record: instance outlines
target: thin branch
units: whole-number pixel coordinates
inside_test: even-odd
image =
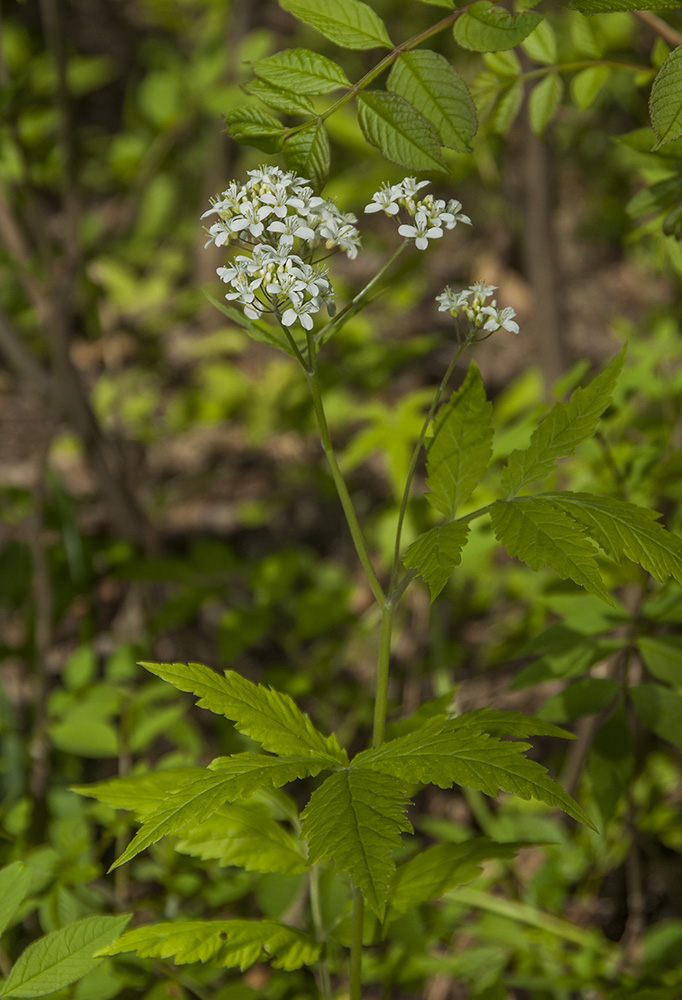
[[[635,16],[666,41],[674,47],[682,46],[682,34],[660,17],[649,11],[634,11]]]

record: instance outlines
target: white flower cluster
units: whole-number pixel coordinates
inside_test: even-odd
[[[372,196],[372,200],[365,208],[366,213],[382,211],[389,216],[396,216],[402,207],[413,220],[413,224],[404,223],[399,226],[398,233],[406,238],[413,238],[418,249],[422,250],[427,248],[429,240],[437,239],[443,236],[443,229],[453,229],[459,221],[471,225],[471,219],[461,212],[462,206],[460,202],[454,199],[446,202],[427,194],[422,198],[417,199],[417,192],[429,184],[428,180],[418,182],[412,177],[407,177],[398,184],[386,184]]]
[[[448,312],[455,318],[462,312],[477,329],[481,328],[492,333],[502,328],[518,335],[519,325],[514,321],[515,311],[510,306],[499,310],[495,299],[488,305],[484,304],[493,294],[498,286],[490,286],[481,281],[457,293],[449,286],[435,299],[439,304],[439,311]]]
[[[208,228],[208,245],[235,244],[247,252],[236,257],[230,266],[218,268],[217,273],[232,289],[225,297],[240,303],[248,317],[254,319],[265,313],[276,314],[286,327],[297,321],[308,331],[313,327],[312,315],[325,306],[333,313],[333,290],[325,269],[320,267],[314,255],[321,250],[324,257],[337,249],[344,250],[350,259],[357,255],[360,239],[354,215],[341,213],[333,202],[316,196],[305,179],[274,166],[264,166],[248,172],[249,180],[241,186],[235,181],[212,201],[212,206],[201,218],[216,214],[219,219]]]

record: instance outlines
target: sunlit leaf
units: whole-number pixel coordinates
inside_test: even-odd
[[[383,22],[369,5],[358,0],[279,0],[281,7],[305,23],[313,27],[326,37],[342,47],[361,50],[379,47],[392,47],[392,43]]]
[[[389,161],[416,171],[427,170],[446,171],[447,167],[441,153],[438,135],[434,127],[420,112],[401,96],[376,89],[358,94],[358,121],[367,141],[378,148]]]
[[[514,16],[502,7],[496,6],[486,0],[480,0],[468,7],[465,13],[456,20],[453,28],[455,39],[459,44],[468,49],[481,52],[497,51],[512,48],[524,40],[538,25],[543,20],[542,15],[530,11],[526,11]]]
[[[405,98],[432,123],[438,134],[442,144],[460,151],[467,151],[477,130],[477,121],[475,107],[467,86],[459,75],[442,55],[427,49],[418,49],[402,54],[395,62],[388,77],[387,89]]]
[[[258,61],[254,66],[256,76],[277,87],[284,88],[300,95],[323,95],[340,88],[349,88],[351,85],[343,69],[336,63],[327,57],[308,49],[288,49]]]
[[[22,861],[16,861],[0,869],[0,935],[5,930],[28,891],[31,880],[31,872]]]
[[[403,560],[406,568],[415,569],[428,585],[431,593],[431,601],[435,600],[461,561],[461,554],[468,535],[469,525],[467,521],[454,521],[435,527],[418,537],[406,550]]]

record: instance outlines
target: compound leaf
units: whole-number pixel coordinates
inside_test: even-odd
[[[358,94],[358,121],[367,141],[379,149],[387,159],[400,165],[417,171],[427,170],[448,171],[441,152],[439,138],[434,126],[412,105],[400,95],[378,90]]]
[[[335,735],[325,737],[316,730],[308,716],[301,711],[290,696],[250,681],[235,672],[227,670],[223,676],[199,663],[179,664],[142,662],[141,666],[182,690],[198,696],[198,706],[225,716],[235,722],[236,728],[271,752],[292,756],[307,755],[343,765],[347,763],[346,751],[340,748]]]
[[[570,579],[610,604],[613,603],[603,583],[596,559],[597,551],[587,533],[581,530],[573,519],[542,498],[523,498],[510,501],[499,501],[493,504],[490,511],[493,528],[496,538],[507,550],[509,554],[522,560],[534,571],[546,565],[553,570],[563,579]]]
[[[292,135],[284,145],[284,156],[287,167],[301,176],[310,180],[315,191],[321,191],[325,184],[329,173],[331,156],[329,138],[324,125],[320,122],[315,122],[308,127]]]
[[[543,494],[538,497],[577,521],[607,554],[616,560],[620,560],[623,555],[640,565],[659,581],[664,582],[670,575],[682,584],[682,540],[657,523],[660,514],[624,501],[588,494],[566,492]]]
[[[254,962],[271,960],[274,966],[289,971],[314,963],[319,956],[320,947],[304,932],[273,920],[236,920],[182,921],[144,927],[125,933],[116,943],[100,951],[101,955],[113,955],[131,951],[144,958],[171,958],[178,965],[199,962],[246,971]]]
[[[524,799],[537,799],[551,806],[559,808],[586,825],[594,826],[584,811],[540,765],[524,756],[529,744],[503,741],[471,726],[465,715],[455,719],[435,718],[416,731],[359,754],[353,759],[352,766],[367,768],[400,778],[405,781],[423,784],[431,783],[443,788],[458,784],[478,789],[491,796],[496,796],[499,790],[513,793]]]
[[[97,951],[118,937],[130,919],[130,915],[114,916],[94,916],[88,917],[48,934],[29,945],[18,958],[4,984],[2,992],[3,998],[32,998],[52,993],[80,979],[101,964],[102,959],[94,956]]]
[[[31,880],[31,873],[25,864],[20,861],[16,861],[0,869],[0,935],[3,933],[27,893]]]
[[[432,603],[442,590],[461,560],[461,553],[466,542],[469,526],[466,520],[450,522],[433,528],[421,535],[406,550],[403,560],[405,567],[415,569],[429,586]]]
[[[274,86],[295,92],[298,95],[323,95],[340,88],[349,88],[351,85],[342,67],[327,57],[306,48],[289,49],[258,61],[254,66],[256,76]]]
[[[226,117],[226,125],[228,131],[236,141],[248,143],[267,153],[276,153],[281,147],[284,134],[286,130],[279,120],[261,108],[253,106],[242,106],[228,113]]]
[[[542,15],[529,11],[525,11],[514,16],[509,14],[504,8],[495,6],[488,0],[481,0],[470,6],[462,16],[458,18],[454,25],[454,36],[456,41],[465,48],[480,52],[490,52],[510,49],[522,42],[538,25],[543,19]]]
[[[111,779],[106,781],[85,785],[72,786],[71,790],[79,794],[89,796],[115,809],[123,809],[132,811],[137,819],[143,819],[168,801],[168,797],[179,788],[185,786],[191,779],[204,776],[207,772],[202,768],[179,768],[158,771],[146,774]]]
[[[624,347],[604,371],[585,387],[575,390],[568,403],[556,403],[533,434],[528,449],[513,451],[502,476],[502,486],[508,496],[514,494],[550,471],[558,458],[573,454],[577,445],[593,435],[600,417],[609,405],[614,388],[625,358]]]
[[[380,914],[386,901],[391,876],[394,870],[393,851],[400,843],[400,833],[413,830],[404,815],[408,799],[404,782],[387,774],[358,767],[351,767],[331,775],[312,795],[302,815],[303,834],[309,843],[309,863],[332,857],[337,870],[348,874],[374,912]]]
[[[258,78],[250,82],[244,89],[249,95],[256,98],[269,107],[284,114],[307,115],[314,115],[314,107],[309,97],[304,94],[299,94],[285,88],[273,85],[266,81]]]
[[[492,453],[493,432],[491,424],[492,406],[487,400],[480,372],[476,364],[472,363],[463,384],[452,396],[449,402],[441,408],[435,420],[433,437],[427,451],[427,484],[431,492],[426,495],[429,502],[449,520],[454,517],[459,507],[468,500],[487,469]]]
[[[383,22],[371,7],[359,0],[280,0],[280,6],[300,20],[314,28],[341,47],[359,50],[381,47],[392,48],[392,43]]]
[[[657,136],[657,142],[652,149],[656,150],[666,143],[679,138],[682,134],[682,46],[678,46],[665,59],[652,85],[649,103],[649,109],[653,129]]]
[[[464,81],[443,56],[430,50],[419,49],[401,54],[394,64],[387,80],[387,89],[405,98],[432,123],[439,136],[441,144],[459,151],[468,151],[478,126],[474,102]]]

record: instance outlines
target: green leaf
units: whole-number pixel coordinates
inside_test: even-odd
[[[610,68],[603,66],[595,66],[584,69],[573,77],[571,81],[571,93],[575,102],[580,109],[585,110],[593,104],[610,75]]]
[[[280,121],[259,107],[253,106],[241,106],[230,112],[226,117],[227,130],[237,142],[250,144],[267,153],[277,152],[281,147],[285,130]]]
[[[558,74],[550,74],[532,89],[529,100],[529,118],[531,126],[536,135],[542,136],[546,127],[552,120],[561,102],[564,89],[563,83]]]
[[[317,122],[294,134],[287,140],[284,146],[284,156],[287,167],[301,176],[309,179],[315,191],[320,192],[326,183],[330,167],[330,144],[326,129],[321,122]]]
[[[502,487],[508,497],[550,472],[558,458],[573,454],[578,444],[593,436],[599,419],[610,403],[613,390],[625,359],[624,347],[604,371],[585,387],[576,389],[568,402],[555,404],[531,437],[528,449],[513,451],[502,475]]]
[[[367,141],[378,148],[386,158],[397,164],[417,171],[426,170],[446,171],[447,167],[441,153],[439,138],[433,125],[403,97],[379,90],[358,94],[358,120]]]
[[[606,678],[598,678],[589,677],[580,679],[566,687],[563,691],[549,699],[542,708],[539,713],[541,717],[559,722],[570,722],[587,715],[591,715],[601,711],[611,704],[621,689],[621,685],[616,681]]]
[[[678,46],[668,55],[653,82],[649,103],[650,116],[653,128],[658,140],[652,149],[656,150],[665,144],[682,136],[682,46]]]
[[[679,9],[679,0],[572,0],[568,5],[569,9],[575,10],[585,15],[591,15],[603,13],[612,13],[639,10],[648,10]]]
[[[478,128],[475,106],[466,84],[443,56],[430,50],[419,49],[401,54],[394,64],[387,80],[387,89],[409,101],[435,128],[442,144],[459,151],[469,151],[471,142]]]
[[[262,79],[254,79],[244,89],[250,96],[255,97],[271,108],[284,114],[310,115],[314,114],[314,107],[310,98],[303,94],[299,94],[281,87],[275,86]]]
[[[589,826],[594,826],[586,813],[539,764],[526,758],[523,753],[530,748],[529,744],[504,741],[480,731],[464,715],[454,719],[435,718],[416,731],[359,754],[353,760],[352,765],[382,772],[411,783],[432,783],[444,788],[457,784],[478,789],[491,796],[496,796],[499,790],[513,793],[524,799],[533,798],[560,809]]]
[[[650,673],[659,680],[682,687],[682,636],[671,634],[656,636],[642,636],[637,639],[637,646],[643,661]]]
[[[451,9],[455,8],[455,0],[420,0],[420,2],[431,5]]]
[[[279,337],[276,331],[268,327],[265,322],[251,320],[247,317],[241,311],[218,300],[209,294],[205,293],[207,299],[221,312],[238,325],[247,331],[254,341],[264,343],[283,351],[293,357],[294,353],[284,337]]]
[[[493,130],[499,135],[505,135],[508,131],[519,113],[523,100],[524,88],[521,80],[515,80],[507,87],[497,103],[492,119]]]
[[[677,746],[682,746],[682,695],[658,684],[642,684],[629,689],[629,694],[637,714],[642,723],[660,738],[672,743]]]
[[[662,583],[670,576],[682,584],[682,540],[657,523],[658,513],[620,500],[588,494],[567,492],[542,494],[539,498],[567,514],[585,528],[587,532],[604,550],[613,559],[620,560],[623,555],[641,566]]]
[[[119,936],[130,919],[130,915],[115,916],[94,916],[83,919],[44,936],[31,944],[21,953],[5,982],[2,994],[3,998],[32,998],[52,993],[80,979],[101,964],[101,959],[93,957],[97,951]]]
[[[461,560],[461,553],[466,541],[470,525],[465,521],[454,521],[431,529],[417,538],[406,550],[403,560],[405,567],[415,569],[428,585],[431,593],[431,603],[438,596]]]
[[[603,583],[595,557],[597,553],[588,535],[577,528],[574,520],[543,499],[524,498],[514,501],[497,501],[491,508],[490,513],[495,536],[511,556],[518,557],[535,571],[547,565],[563,579],[570,579],[610,604],[613,603]]]
[[[569,739],[575,739],[575,735],[554,724],[536,716],[504,710],[495,710],[487,707],[470,711],[460,718],[468,725],[494,736],[510,736],[523,738],[538,735]]]
[[[426,497],[433,507],[450,520],[455,516],[458,510],[470,497],[486,471],[492,455],[493,430],[491,425],[492,405],[487,401],[480,371],[472,361],[463,384],[452,396],[449,402],[440,409],[435,420],[433,437],[427,451],[427,485],[430,491]]]
[[[206,773],[203,768],[180,768],[161,770],[146,774],[113,779],[93,784],[72,786],[71,790],[81,795],[91,797],[115,809],[124,809],[132,811],[138,819],[143,819],[166,802],[169,796],[180,787],[184,786],[190,779]]]
[[[22,861],[16,861],[0,869],[0,935],[4,932],[25,896],[30,885],[31,877],[30,871]]]
[[[300,20],[314,28],[341,47],[360,50],[381,47],[392,48],[393,45],[383,22],[371,7],[357,0],[280,0],[280,6]]]
[[[164,803],[147,816],[139,831],[123,853],[114,863],[110,870],[117,868],[168,834],[183,833],[189,828],[207,819],[226,803],[247,797],[261,787],[279,787],[294,780],[319,774],[329,764],[325,761],[316,761],[308,756],[299,758],[273,757],[250,753],[241,753],[231,757],[219,758],[212,762],[213,771],[197,768],[194,774],[175,790]]]
[[[350,88],[351,84],[342,68],[336,63],[325,56],[307,49],[289,49],[258,61],[253,68],[256,76],[277,87],[294,92],[298,95],[323,95],[340,88]]]
[[[143,958],[171,958],[178,965],[200,962],[220,967],[237,968],[244,971],[258,961],[272,961],[273,966],[290,971],[315,962],[319,956],[320,948],[306,933],[273,920],[238,920],[183,921],[153,925],[127,932],[116,943],[100,951],[104,955],[113,955],[131,951]]]
[[[522,43],[522,48],[535,62],[547,65],[554,65],[558,59],[556,36],[553,28],[547,20],[543,20]]]
[[[487,0],[481,0],[470,6],[462,16],[458,18],[454,25],[454,37],[459,44],[468,49],[481,52],[497,51],[512,48],[524,40],[543,20],[542,15],[527,11],[514,16],[509,14],[505,9],[494,5]]]
[[[422,903],[437,898],[453,888],[477,877],[481,872],[480,862],[493,858],[514,858],[520,845],[515,843],[499,844],[485,838],[477,838],[464,843],[444,843],[435,845],[422,851],[409,861],[397,868],[391,883],[389,898],[391,909],[399,913],[405,913]]]
[[[374,912],[380,915],[387,898],[390,879],[395,867],[392,855],[394,848],[399,845],[401,832],[411,832],[412,827],[405,817],[405,809],[408,799],[405,784],[394,777],[357,767],[351,767],[331,775],[312,795],[302,815],[303,834],[309,843],[309,863],[333,857],[336,869],[348,874]]]
[[[207,820],[191,828],[176,845],[176,851],[205,860],[214,859],[224,866],[237,866],[247,870],[268,873],[275,872],[290,876],[306,870],[306,861],[302,854],[299,841],[283,826],[271,817],[268,810],[261,802],[245,802],[238,805],[227,805],[222,807]]]
[[[223,677],[206,666],[197,663],[181,664],[141,662],[142,666],[182,691],[194,694],[198,699],[197,706],[225,716],[235,722],[236,728],[271,752],[292,756],[307,755],[343,765],[348,763],[347,753],[341,749],[335,736],[325,737],[315,729],[308,716],[299,709],[290,696],[250,681],[235,672],[227,670]]]
[[[627,720],[624,703],[622,699],[610,718],[598,728],[593,740],[588,761],[588,769],[592,786],[594,800],[604,825],[614,816],[620,798],[625,792],[634,770],[634,746],[631,730]]]

